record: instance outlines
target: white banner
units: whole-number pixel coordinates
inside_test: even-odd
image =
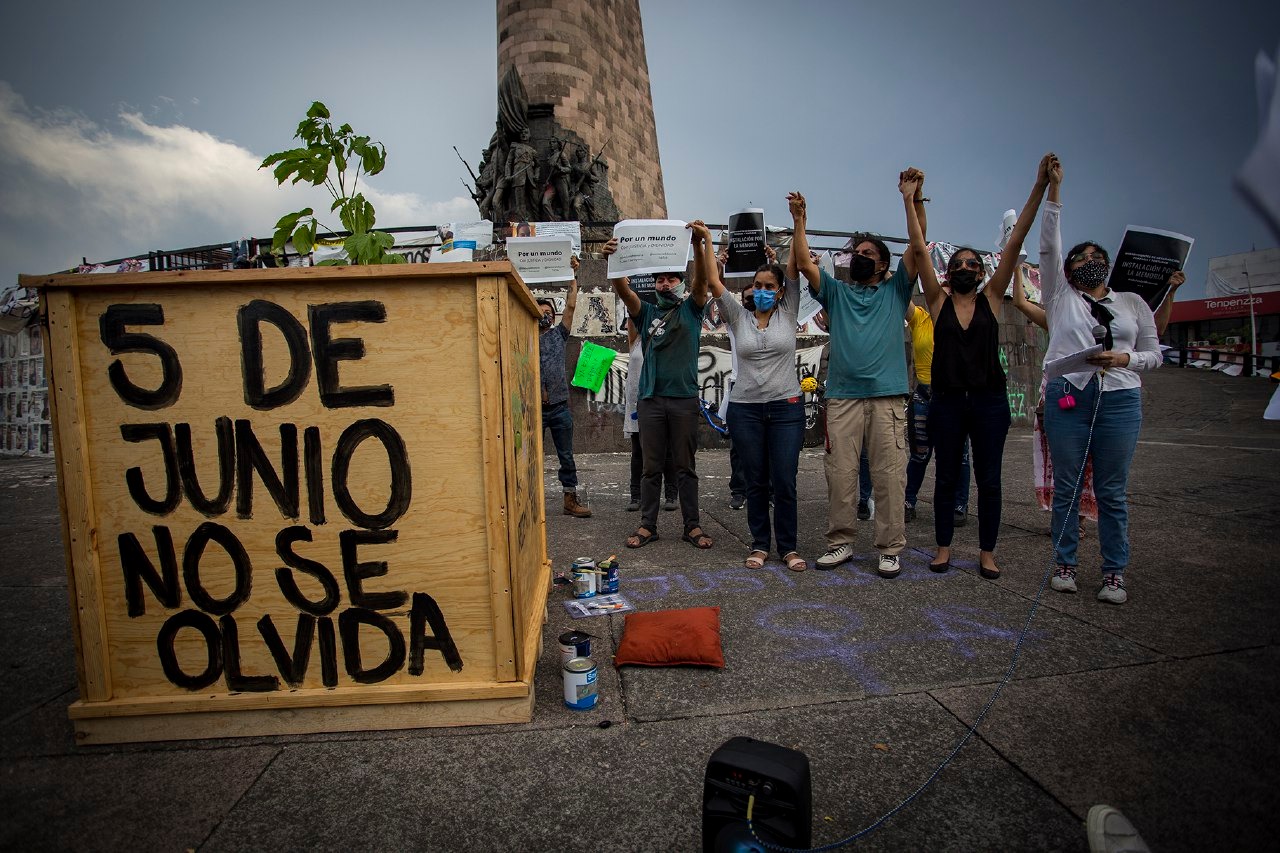
[[[530,232],[528,235],[518,235],[513,232],[512,236],[531,236],[551,238],[562,238],[571,240],[573,255],[581,257],[581,226],[579,221],[573,221],[528,223]]]
[[[609,257],[607,276],[611,279],[640,274],[677,271],[685,273],[690,255],[690,236],[685,222],[677,220],[624,220],[616,224],[613,234],[619,241],[618,250]]]
[[[507,257],[527,284],[573,280],[574,276],[570,263],[572,244],[569,239],[537,237],[508,237],[506,241]]]
[[[447,244],[452,240],[455,248],[485,249],[493,246],[493,223],[487,219],[479,221],[447,223],[439,227],[439,239],[442,244]]]

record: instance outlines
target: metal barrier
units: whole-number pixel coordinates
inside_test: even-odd
[[[1208,360],[1210,369],[1222,365],[1239,365],[1241,369],[1240,376],[1253,376],[1258,370],[1273,373],[1280,371],[1280,356],[1266,356],[1245,352],[1234,352],[1211,349],[1182,347],[1169,350],[1165,352],[1166,361],[1173,352],[1177,352],[1177,363],[1179,367],[1192,366],[1190,362],[1200,362]]]

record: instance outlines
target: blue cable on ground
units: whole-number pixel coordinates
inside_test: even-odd
[[[766,849],[788,853],[819,853],[843,847],[870,834],[909,805],[932,784],[959,753],[976,731],[1012,677],[1019,661],[1028,631],[1040,604],[1043,592],[1057,564],[1051,561],[1049,570],[1042,576],[1038,590],[1017,641],[1007,670],[977,717],[950,753],[931,773],[921,785],[890,810],[862,829],[842,839],[818,847],[808,848],[792,848],[765,841],[755,834],[753,822],[754,794],[749,797],[747,815],[748,828],[753,838]],[[1055,554],[1078,502],[1091,447],[1093,433],[1103,394],[1102,381],[1104,371],[1099,376],[1099,387],[1090,422],[1082,464],[1076,480],[1068,511],[1053,547]]]

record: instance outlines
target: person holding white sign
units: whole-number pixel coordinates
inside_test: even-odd
[[[1087,452],[1092,456],[1103,576],[1098,601],[1120,605],[1128,599],[1123,579],[1129,560],[1127,480],[1142,421],[1140,371],[1156,369],[1162,361],[1153,313],[1140,294],[1112,291],[1107,287],[1110,259],[1104,248],[1092,242],[1079,243],[1063,256],[1060,231],[1062,166],[1055,157],[1047,169],[1049,193],[1042,218],[1040,241],[1042,291],[1049,329],[1046,363],[1094,345],[1096,334],[1104,340],[1104,350],[1088,359],[1094,370],[1067,374],[1046,383],[1045,422],[1054,469],[1053,536],[1057,568],[1050,582],[1054,591],[1076,593],[1078,531],[1075,502]]]
[[[657,521],[664,463],[669,448],[674,465],[684,525],[683,540],[702,550],[714,544],[701,528],[698,501],[698,480],[694,465],[697,431],[701,416],[698,392],[697,366],[703,315],[708,300],[707,275],[698,261],[691,287],[686,288],[684,268],[655,271],[656,306],[640,300],[625,276],[609,279],[615,292],[627,308],[631,323],[636,325],[645,352],[640,377],[637,410],[643,461],[640,527],[625,541],[628,548],[639,548],[658,538]],[[615,234],[602,249],[606,257],[618,252],[619,240]]]
[[[577,301],[577,280],[575,275],[569,288],[561,321],[554,325],[555,305],[548,299],[538,299],[541,315],[539,321],[540,336],[539,341],[543,428],[550,431],[559,461],[558,476],[564,493],[563,514],[581,518],[591,517],[592,511],[578,501],[576,465],[573,454],[573,420],[569,404],[569,393],[566,372],[565,345],[569,337]],[[577,258],[570,256],[570,266],[575,274],[579,265]]]
[[[909,241],[921,270],[922,284],[934,328],[928,429],[937,459],[934,508],[937,551],[929,569],[945,573],[950,567],[951,544],[954,531],[954,508],[966,440],[972,448],[973,474],[977,485],[980,559],[979,574],[986,579],[998,578],[1001,572],[994,559],[1002,508],[1001,474],[1004,446],[1011,423],[1005,373],[1000,361],[998,312],[1018,261],[1018,253],[1036,215],[1048,184],[1047,169],[1053,155],[1043,156],[1033,188],[1006,241],[999,264],[980,295],[985,269],[979,253],[964,246],[953,252],[946,269],[950,293],[943,291],[929,258],[922,229],[909,199],[918,191],[920,180],[905,174],[899,185],[906,203]]]
[[[727,408],[727,423],[742,464],[746,490],[747,519],[752,538],[751,549],[745,561],[746,568],[762,568],[769,555],[772,537],[788,570],[805,571],[808,562],[797,553],[797,485],[798,460],[804,436],[805,410],[795,368],[799,282],[787,283],[782,267],[776,263],[762,264],[753,275],[752,310],[748,311],[723,285],[713,253],[711,235],[705,224],[696,220],[690,226],[703,254],[701,268],[707,271],[710,294],[717,299],[731,335],[736,370]],[[771,491],[774,505],[773,534],[771,538],[769,508]]]
[[[917,274],[915,253],[905,253],[894,274],[889,272],[891,255],[885,243],[868,235],[855,243],[850,264],[850,285],[823,271],[811,258],[805,232],[807,212],[804,196],[794,191],[787,196],[794,226],[792,253],[813,294],[828,312],[830,359],[826,386],[828,451],[825,459],[829,502],[826,552],[814,562],[818,569],[832,569],[852,558],[856,518],[858,462],[863,446],[867,447],[877,512],[874,517],[875,546],[880,555],[877,570],[882,577],[891,578],[900,574],[899,555],[906,545],[904,513],[906,470],[906,433],[905,414],[908,383],[905,353],[902,343],[903,320]],[[924,199],[904,197],[908,208]]]

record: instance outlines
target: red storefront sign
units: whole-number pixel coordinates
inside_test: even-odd
[[[1276,314],[1280,312],[1280,290],[1251,295],[1239,295],[1197,300],[1178,301],[1174,303],[1171,319],[1171,323],[1175,323],[1249,317],[1251,301],[1254,315]]]

